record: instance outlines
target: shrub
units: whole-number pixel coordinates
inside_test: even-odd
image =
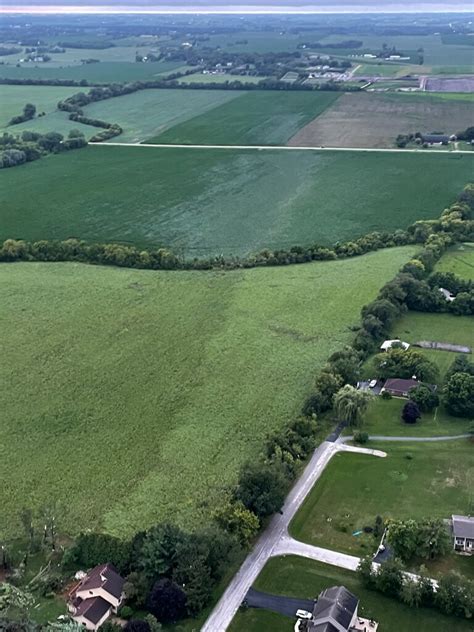
[[[118,613],[119,617],[123,618],[124,619],[129,619],[133,616],[134,612],[132,608],[129,606],[125,605],[120,608],[120,609]]]
[[[408,400],[405,404],[402,410],[402,418],[405,423],[413,424],[417,422],[421,415],[420,411],[416,403]]]
[[[390,400],[392,399],[392,395],[389,391],[385,390],[381,392],[381,395],[382,399],[386,400]]]
[[[360,444],[366,444],[369,440],[369,434],[366,432],[357,431],[359,432],[354,433],[354,441]]]

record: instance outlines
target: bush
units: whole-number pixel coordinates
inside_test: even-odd
[[[419,409],[416,403],[411,401],[407,401],[402,410],[402,416],[401,414],[402,420],[406,423],[411,424],[415,424],[420,417],[421,419],[421,414]]]
[[[385,390],[381,392],[381,395],[382,399],[386,400],[390,400],[392,399],[392,395],[389,391]]]
[[[357,431],[359,432],[354,433],[354,441],[360,444],[366,444],[369,440],[369,434],[366,432]]]
[[[418,407],[420,411],[425,412],[429,412],[439,405],[439,398],[436,392],[431,389],[431,388],[424,384],[420,384],[419,386],[409,391],[409,399],[415,403]]]
[[[119,609],[118,614],[119,617],[125,619],[129,619],[133,616],[134,612],[132,608],[130,606],[124,605]]]

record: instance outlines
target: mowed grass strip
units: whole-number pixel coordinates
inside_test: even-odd
[[[143,247],[169,246],[189,257],[223,254],[245,255],[266,248],[283,248],[298,244],[328,244],[351,239],[375,230],[391,231],[405,227],[417,220],[437,217],[442,209],[453,201],[472,175],[474,155],[326,152],[287,150],[252,150],[93,146],[64,155],[47,157],[37,162],[0,172],[0,238],[53,239],[76,237],[94,241],[123,241]]]
[[[295,556],[284,556],[270,559],[254,584],[255,589],[274,594],[307,599],[316,599],[322,590],[337,585],[344,585],[360,599],[359,614],[367,618],[374,618],[384,632],[396,632],[414,630],[421,632],[443,632],[449,631],[468,632],[473,628],[469,621],[445,616],[433,610],[424,608],[412,608],[379,593],[366,589],[353,572]],[[289,632],[297,618],[292,619],[263,610],[248,609],[239,611],[229,628],[230,632],[259,632],[263,630],[272,630],[272,632]]]
[[[60,530],[71,533],[95,527],[123,536],[167,518],[189,528],[208,522],[214,508],[222,501],[222,487],[234,483],[241,463],[258,455],[268,432],[278,429],[298,413],[316,373],[330,354],[352,339],[349,327],[358,321],[361,306],[374,298],[378,290],[415,251],[411,246],[377,252],[347,261],[321,262],[300,266],[219,273],[138,271],[73,264],[4,264],[0,266],[0,340],[5,360],[0,367],[2,421],[0,429],[0,535],[13,536],[19,527],[18,511],[25,506],[35,509],[56,500],[61,507]]]
[[[467,280],[474,280],[474,243],[464,243],[457,245],[444,254],[441,260],[436,267],[436,271],[453,273]]]
[[[224,103],[238,98],[243,92],[227,90],[183,90],[149,89],[91,104],[84,109],[86,115],[90,117],[118,123],[125,132],[115,139],[120,142],[138,142],[146,140],[150,135],[160,133],[172,126],[182,123],[188,119],[204,112],[218,108]]]
[[[444,442],[428,443],[382,443],[369,445],[383,450],[388,454],[385,458],[349,453],[339,453],[333,458],[290,525],[290,532],[297,539],[320,546],[353,554],[364,555],[375,551],[378,544],[372,535],[351,535],[365,526],[373,526],[376,514],[386,519],[449,518],[453,513],[466,515],[472,512],[473,504],[474,465],[472,459],[472,442],[464,439]]]
[[[333,92],[283,92],[262,91],[248,93],[205,114],[198,116],[155,137],[150,142],[185,144],[224,144],[247,145],[283,145],[302,127],[319,115],[328,107],[335,102],[339,95]]]

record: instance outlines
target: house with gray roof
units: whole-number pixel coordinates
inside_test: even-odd
[[[472,554],[474,553],[474,517],[458,515],[452,515],[452,527],[453,547],[455,551]]]
[[[306,622],[306,632],[376,632],[378,625],[376,622],[365,619],[358,616],[359,599],[344,586],[334,586],[321,592],[313,609],[311,620]]]
[[[90,570],[70,592],[68,596],[68,609],[73,620],[82,625],[88,630],[96,631],[112,613],[116,613],[123,602],[125,596],[123,590],[125,581],[118,573],[116,568],[111,564],[102,564]]]

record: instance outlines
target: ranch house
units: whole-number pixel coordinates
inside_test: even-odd
[[[118,573],[113,564],[102,564],[90,570],[70,592],[68,596],[68,609],[73,620],[82,625],[88,630],[96,631],[107,619],[111,613],[116,613],[124,599],[123,586],[125,581]]]
[[[458,515],[452,515],[452,527],[453,547],[455,551],[473,554],[474,552],[474,517]]]
[[[409,379],[391,378],[387,379],[380,392],[381,394],[385,391],[389,392],[392,396],[399,397],[407,398],[411,390],[421,385],[423,383],[413,378]],[[425,384],[425,386],[428,386],[433,392],[437,389],[436,385],[430,384]]]

